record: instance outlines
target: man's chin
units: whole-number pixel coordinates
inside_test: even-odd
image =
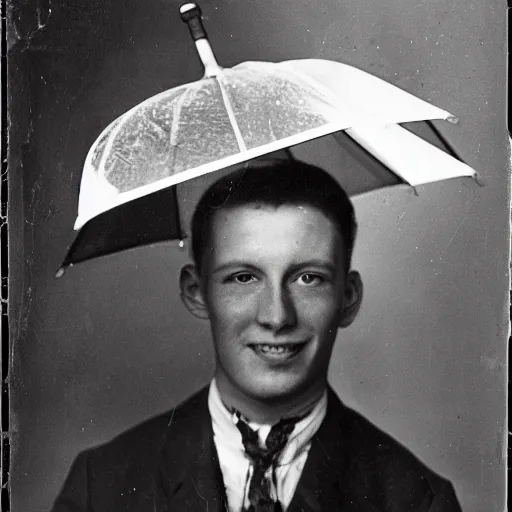
[[[307,387],[301,379],[293,378],[288,375],[276,375],[277,372],[270,372],[270,375],[258,376],[253,379],[247,393],[253,400],[263,402],[270,404],[285,403],[295,400],[306,391]]]

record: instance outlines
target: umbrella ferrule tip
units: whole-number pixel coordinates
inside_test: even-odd
[[[194,3],[186,3],[181,5],[180,9],[180,13],[182,16],[185,15],[196,14],[200,15],[201,11],[198,5]],[[196,13],[191,13],[191,11],[194,11],[195,9]]]

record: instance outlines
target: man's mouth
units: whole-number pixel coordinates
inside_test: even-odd
[[[303,342],[301,343],[290,343],[270,344],[258,343],[249,345],[257,354],[267,359],[276,360],[282,360],[290,358],[296,355],[303,349],[307,342]]]

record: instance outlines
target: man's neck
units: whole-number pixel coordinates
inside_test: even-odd
[[[226,379],[219,375],[216,375],[216,384],[220,394],[222,401],[228,410],[237,410],[247,421],[262,424],[275,424],[282,418],[298,417],[302,416],[312,409],[321,398],[326,389],[327,385],[326,381],[319,382],[309,388],[302,393],[296,396],[288,396],[266,400],[260,400],[247,396],[235,387]]]

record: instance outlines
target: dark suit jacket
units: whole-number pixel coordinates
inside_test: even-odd
[[[54,505],[53,512],[131,512],[198,511],[218,512],[225,511],[225,492],[216,452],[207,401],[209,391],[205,388],[168,413],[150,420],[124,433],[105,445],[86,451],[78,456]],[[358,414],[343,405],[333,391],[329,390],[327,415],[313,440],[309,455],[288,512],[342,511],[347,512],[461,512],[450,483],[428,469],[402,446]]]

